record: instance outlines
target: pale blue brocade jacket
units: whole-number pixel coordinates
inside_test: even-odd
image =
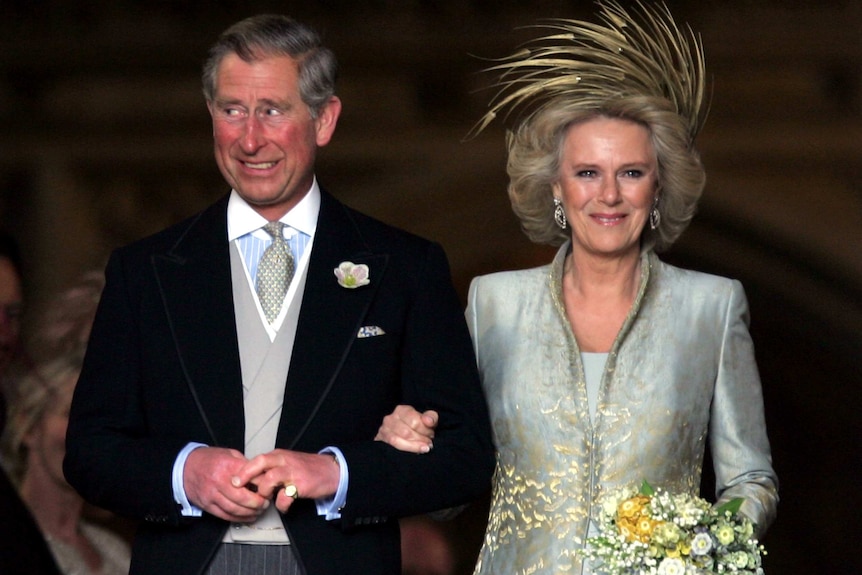
[[[590,423],[585,380],[579,350],[562,305],[562,271],[569,244],[565,244],[550,265],[532,269],[491,274],[475,278],[469,290],[467,318],[490,411],[498,457],[489,521],[476,572],[483,574],[581,573],[581,562],[575,553],[585,540],[589,518],[603,493],[629,483],[638,486],[644,480],[669,490],[698,493],[705,445],[708,439],[714,461],[717,497],[721,501],[743,497],[742,511],[755,522],[761,535],[775,517],[778,495],[765,426],[761,387],[748,328],[748,310],[743,288],[738,281],[677,268],[661,262],[652,251],[642,254],[640,288],[635,302],[610,352],[602,381],[595,427]]]

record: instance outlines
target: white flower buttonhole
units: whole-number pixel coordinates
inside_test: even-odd
[[[344,288],[353,289],[366,285],[370,283],[368,266],[361,264],[355,264],[349,261],[341,262],[338,267],[334,269],[334,273],[337,278],[338,284]]]

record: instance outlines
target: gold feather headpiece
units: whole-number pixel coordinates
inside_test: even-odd
[[[552,33],[527,43],[523,49],[485,70],[500,74],[494,86],[500,89],[489,104],[489,110],[472,129],[472,135],[478,134],[504,110],[506,115],[529,106],[528,117],[538,113],[558,98],[582,100],[585,106],[593,105],[598,108],[610,100],[634,96],[660,97],[669,100],[687,123],[691,142],[703,125],[706,113],[702,111],[705,87],[705,67],[701,39],[687,26],[681,31],[664,3],[648,6],[638,0],[631,14],[614,0],[598,0],[600,24],[568,19],[552,20],[534,27],[550,29]]]

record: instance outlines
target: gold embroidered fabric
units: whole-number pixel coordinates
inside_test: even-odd
[[[739,282],[667,266],[650,252],[642,254],[640,292],[609,354],[600,389],[595,426],[591,425],[581,356],[561,303],[561,281],[567,243],[550,266],[478,277],[471,284],[467,314],[490,412],[498,455],[489,520],[475,573],[516,575],[581,573],[582,565],[576,552],[585,542],[589,519],[603,493],[628,484],[650,483],[673,491],[698,492],[708,429],[716,466],[717,490],[723,499],[745,497],[742,510],[763,529],[774,519],[778,490],[765,430],[760,383],[747,326],[747,304]]]

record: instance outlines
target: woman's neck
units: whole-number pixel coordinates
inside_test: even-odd
[[[640,252],[631,252],[622,257],[609,258],[599,257],[573,250],[566,259],[564,271],[569,289],[573,291],[579,299],[592,300],[596,298],[616,300],[633,301],[637,293],[640,279]]]
[[[84,501],[78,494],[64,479],[58,477],[45,466],[35,463],[31,457],[30,462],[21,485],[21,496],[30,509],[39,527],[46,539],[53,539],[73,548],[92,573],[102,572],[103,561],[99,552],[81,529],[81,519]]]
[[[572,252],[566,259],[563,281],[563,300],[567,318],[580,350],[584,352],[606,352],[611,349],[637,296],[640,279],[640,261],[638,253],[626,258],[604,259],[588,257]]]
[[[42,467],[37,465],[28,467],[21,484],[21,496],[30,509],[40,528],[43,532],[62,541],[71,542],[79,535],[78,529],[83,507],[83,499],[64,481],[60,483]]]

